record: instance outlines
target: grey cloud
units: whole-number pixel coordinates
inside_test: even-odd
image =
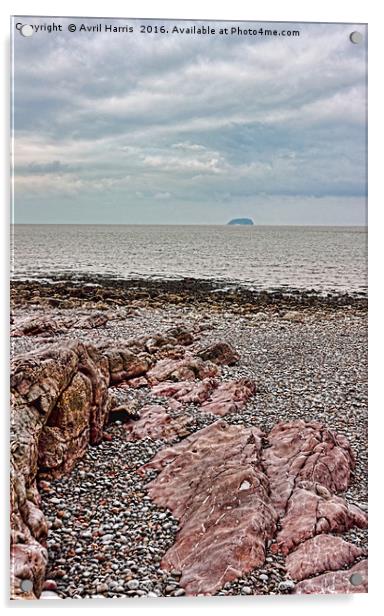
[[[57,36],[39,34],[31,39],[15,38],[15,106],[16,214],[22,217],[39,202],[47,213],[53,198],[60,200],[60,193],[83,204],[92,198],[96,214],[101,216],[111,194],[140,217],[144,200],[148,212],[164,221],[174,222],[176,213],[183,220],[190,220],[189,204],[193,202],[197,218],[202,215],[219,219],[218,207],[208,204],[215,202],[229,208],[251,207],[250,200],[260,203],[259,195],[278,197],[283,220],[289,211],[293,220],[303,207],[295,207],[291,200],[296,195],[300,204],[307,195],[310,212],[314,198],[328,198],[331,220],[335,197],[344,203],[345,222],[351,219],[350,199],[360,199],[362,221],[365,215],[366,174],[366,50],[350,44],[348,36],[351,25],[290,24],[303,32],[299,39],[236,38],[127,35],[121,36],[61,33]],[[150,208],[150,200],[156,199],[156,211]]]

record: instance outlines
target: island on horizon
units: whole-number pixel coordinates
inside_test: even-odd
[[[236,219],[232,219],[226,224],[229,225],[254,225],[254,223],[252,219],[248,218],[234,218]]]

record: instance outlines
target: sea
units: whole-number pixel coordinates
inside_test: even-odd
[[[349,293],[367,295],[367,227],[252,226],[102,225],[13,225],[11,236],[11,277],[18,280],[35,279],[55,281],[69,276],[75,280],[98,278],[171,280],[194,279],[209,280],[225,291],[226,286],[240,285],[255,290],[302,290],[323,293]]]

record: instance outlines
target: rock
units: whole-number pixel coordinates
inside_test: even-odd
[[[355,526],[362,528],[367,527],[367,518],[366,514],[353,505],[349,505],[344,499],[334,495],[323,496],[324,488],[320,485],[322,496],[318,492],[318,485],[311,482],[301,482],[293,491],[288,503],[287,510],[281,521],[281,530],[277,535],[275,549],[286,555],[301,543],[321,533],[342,533]]]
[[[41,599],[48,600],[46,599],[53,600],[61,600],[61,597],[55,592],[48,590],[44,590],[41,594],[39,598]]]
[[[57,590],[57,584],[55,580],[48,579],[44,582],[43,586],[43,590],[48,590],[53,591]]]
[[[333,493],[346,490],[349,484],[351,473],[355,466],[354,456],[346,438],[327,429],[321,423],[298,420],[293,422],[280,422],[271,431],[268,436],[269,447],[263,451],[263,459],[271,485],[272,499],[275,507],[280,515],[284,513],[293,490],[300,480],[309,480],[323,486]]]
[[[140,414],[138,408],[139,405],[137,400],[133,400],[125,404],[116,406],[110,409],[109,414],[108,420],[110,423],[119,421],[124,423],[131,419],[140,419]]]
[[[278,587],[280,591],[290,591],[294,589],[295,587],[295,585],[293,581],[289,580],[285,580],[281,582],[280,582]]]
[[[95,313],[91,314],[87,313],[88,314],[68,317],[47,314],[36,317],[30,317],[19,319],[11,330],[11,336],[15,337],[26,336],[35,336],[40,335],[45,336],[49,336],[66,333],[69,329],[76,328],[88,329],[102,327],[109,321],[108,317],[102,313]]]
[[[256,384],[248,379],[241,379],[236,381],[235,380],[222,383],[211,395],[209,399],[201,405],[203,411],[212,413],[216,415],[223,416],[231,412],[235,412],[241,409],[250,398],[256,391]]]
[[[200,382],[188,381],[175,382],[167,381],[154,386],[152,390],[155,395],[166,397],[172,397],[181,402],[187,404],[189,403],[200,404],[209,398],[210,395],[218,385],[217,379],[207,378]]]
[[[183,359],[165,359],[158,361],[154,367],[147,372],[147,379],[152,386],[167,380],[176,381],[193,381],[196,379],[202,379],[214,377],[219,374],[219,369],[217,365],[213,363],[187,354]]]
[[[180,585],[189,595],[204,594],[214,594],[225,582],[233,580],[263,563],[265,556],[265,543],[274,534],[276,515],[269,501],[267,480],[259,463],[261,447],[261,434],[260,430],[228,425],[225,421],[220,420],[188,437],[173,447],[163,449],[142,469],[142,473],[150,469],[161,470],[160,475],[148,485],[149,494],[159,505],[170,508],[174,516],[179,519],[180,528],[174,544],[168,551],[162,561],[162,567],[169,571],[179,566],[182,571]],[[244,480],[251,484],[248,490],[238,491]]]
[[[247,586],[243,586],[241,590],[241,593],[245,595],[250,595],[252,594],[252,590],[251,587]]]
[[[298,548],[287,556],[286,561],[287,571],[290,577],[298,581],[302,580],[327,571],[333,571],[344,568],[349,565],[353,564],[356,559],[364,553],[362,549],[344,540],[340,537],[329,535],[318,535],[300,544]]]
[[[192,422],[192,418],[188,416],[173,418],[169,415],[164,407],[159,405],[147,405],[140,410],[140,420],[128,422],[125,426],[129,436],[129,439],[136,440],[145,438],[170,440],[179,437],[185,436],[188,432],[188,425]]]
[[[239,360],[240,356],[231,345],[225,342],[219,342],[211,345],[197,352],[197,356],[206,361],[211,361],[217,364],[222,365],[231,365],[235,364]]]
[[[178,401],[187,404],[191,403],[200,405],[203,411],[223,416],[231,412],[235,412],[241,409],[248,400],[256,392],[256,385],[251,381],[247,379],[241,379],[224,382],[220,384],[216,379],[210,378],[205,378],[201,382],[189,381],[174,382],[167,381],[153,387],[153,393],[160,396],[168,397],[172,397]]]
[[[313,578],[302,581],[295,586],[295,594],[337,594],[364,593],[368,592],[368,563],[366,559],[358,563],[349,569],[326,573]],[[355,573],[361,576],[361,583],[356,585],[352,584],[351,579]]]
[[[126,585],[129,590],[136,590],[138,589],[140,585],[138,580],[132,579],[127,582]]]

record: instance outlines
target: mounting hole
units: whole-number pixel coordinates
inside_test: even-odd
[[[354,31],[350,34],[350,41],[354,44],[360,44],[363,40],[363,35],[360,33],[362,32]]]
[[[25,24],[20,28],[20,32],[22,36],[27,37],[31,37],[33,34],[33,28],[31,25]]]
[[[351,584],[355,586],[357,586],[361,584],[363,580],[362,575],[358,573],[355,573],[351,575],[350,580]]]
[[[33,584],[32,580],[26,579],[25,579],[21,581],[20,586],[21,590],[24,592],[28,593],[32,591],[33,589]]]

